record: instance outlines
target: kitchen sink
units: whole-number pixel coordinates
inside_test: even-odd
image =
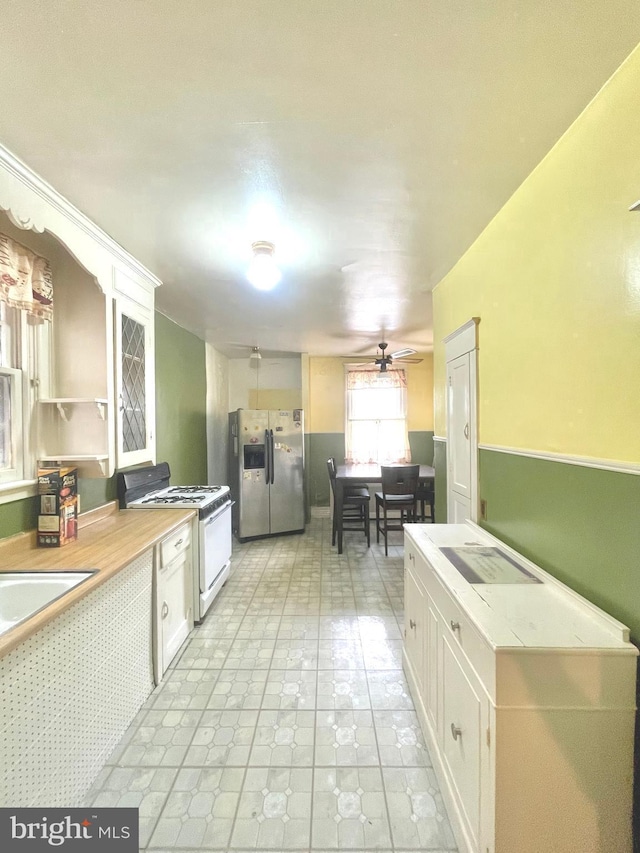
[[[22,572],[0,572],[0,635],[36,613],[74,588],[94,574],[96,570],[84,571],[44,571]]]

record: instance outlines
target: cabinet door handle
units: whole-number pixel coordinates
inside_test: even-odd
[[[450,624],[451,629],[454,633],[456,631],[460,631],[460,624],[459,622],[455,622],[451,619]]]
[[[409,561],[414,563],[415,565],[415,557],[413,553],[409,553]]]
[[[469,439],[469,425],[470,424],[466,423],[464,429],[464,435],[466,439]]]
[[[416,629],[416,623],[414,620],[410,619],[409,625],[410,623],[410,628],[414,629],[415,627]]]
[[[462,736],[462,731],[458,726],[457,728],[453,722],[451,725],[451,731],[453,739],[456,740],[460,737]]]
[[[183,544],[184,539],[182,538],[180,538],[174,545],[175,548],[179,548],[178,547]]]
[[[169,608],[168,603],[164,600],[161,611],[161,616],[163,619],[166,618],[169,612]]]

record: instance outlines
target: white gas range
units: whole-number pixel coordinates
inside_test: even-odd
[[[197,621],[202,619],[229,575],[232,547],[231,510],[232,506],[229,487],[225,485],[169,486],[170,472],[168,462],[155,465],[119,473],[117,479],[118,495],[121,508],[135,509],[192,508],[198,511],[198,534],[196,538],[195,573],[193,581],[194,617]]]

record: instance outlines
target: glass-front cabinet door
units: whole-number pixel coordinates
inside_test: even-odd
[[[155,460],[155,388],[153,354],[153,314],[132,302],[118,297],[115,302],[117,420],[118,468]]]

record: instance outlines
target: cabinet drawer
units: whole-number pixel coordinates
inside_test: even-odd
[[[190,524],[186,524],[173,534],[160,543],[160,563],[163,567],[168,565],[177,556],[185,551],[189,548],[191,541],[191,528]]]

